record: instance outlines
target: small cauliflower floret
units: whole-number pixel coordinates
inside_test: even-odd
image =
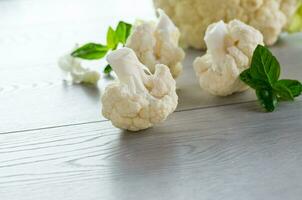
[[[93,71],[89,69],[82,66],[81,59],[73,57],[69,53],[59,58],[58,62],[59,68],[63,71],[64,75],[64,79],[73,83],[77,83],[78,84],[80,83],[97,84],[98,81],[100,77],[99,73],[97,71]]]
[[[238,19],[245,23],[250,25],[259,30],[264,36],[264,40],[267,45],[271,45],[275,43],[280,33],[287,25],[289,20],[296,10],[299,0],[153,0],[156,8],[160,8],[164,10],[179,28],[182,35],[181,41],[188,46],[200,49],[205,49],[205,44],[203,40],[199,40],[201,36],[203,38],[208,25],[221,20],[228,22],[234,19]]]
[[[180,34],[178,29],[173,23],[167,15],[161,10],[159,10],[159,19],[157,23],[149,22],[142,22],[135,26],[133,32],[128,39],[126,46],[134,50],[139,60],[145,65],[149,68],[152,73],[155,71],[155,66],[158,64],[163,64],[168,66],[174,78],[178,77],[182,70],[182,65],[181,63],[185,55],[183,50],[178,46]]]
[[[204,56],[196,58],[193,64],[196,74],[198,77],[201,88],[214,95],[222,96],[226,96],[236,92],[240,92],[245,90],[248,88],[239,78],[240,73],[249,67],[250,65],[253,53],[258,44],[263,44],[263,36],[259,31],[237,20],[234,20],[226,24],[222,21],[213,24],[208,27],[205,37],[205,41],[208,49],[206,54]]]
[[[112,52],[107,56],[107,60],[118,77],[119,81],[108,86],[103,93],[101,101],[103,106],[102,111],[103,116],[110,120],[115,127],[132,131],[137,131],[149,128],[155,124],[162,122],[176,109],[178,102],[178,97],[176,93],[176,83],[171,74],[168,67],[162,64],[157,64],[155,67],[155,73],[151,74],[148,69],[141,63],[140,63],[133,50],[126,47]]]

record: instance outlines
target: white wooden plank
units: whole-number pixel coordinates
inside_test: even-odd
[[[270,199],[274,200],[297,199],[302,195],[301,191],[302,137],[302,99],[294,103],[282,103],[275,113],[262,113],[255,102],[180,112],[174,113],[167,122],[139,134],[130,134],[112,127],[109,122],[103,122],[69,127],[65,127],[0,135],[0,199],[20,200],[51,199],[82,200],[104,199],[108,200],[135,199],[213,199],[236,200],[242,199],[251,200]]]
[[[61,79],[61,74],[56,65],[56,60],[45,60],[53,64],[43,64],[32,66],[25,64],[24,68],[16,67],[1,69],[0,78],[0,122],[0,132],[9,132],[13,131],[65,125],[91,122],[105,120],[100,114],[101,107],[99,98],[100,94],[99,90],[95,88],[80,86],[72,86],[64,84]],[[178,81],[178,85],[179,105],[177,110],[183,110],[241,102],[245,102],[255,100],[255,94],[251,91],[227,97],[215,97],[201,90],[198,83],[192,68],[192,63],[195,57],[202,53],[198,51],[189,50],[184,65],[184,72]],[[284,77],[300,79],[302,75],[300,56],[302,52],[302,46],[298,45],[294,45],[291,37],[284,37],[281,43],[272,49],[282,64]],[[103,78],[99,86],[100,90],[108,84],[110,80]],[[299,41],[302,37],[295,38],[295,41]]]
[[[118,0],[106,1],[88,0],[84,2],[79,0],[71,1],[61,1],[14,0],[10,1],[0,1],[0,8],[1,12],[0,23],[1,28],[0,35],[0,122],[0,133],[21,130],[33,129],[84,123],[105,120],[100,114],[99,90],[80,86],[67,86],[62,83],[60,73],[56,66],[57,58],[77,42],[97,41],[104,42],[107,27],[114,24],[119,20],[133,21],[136,17],[147,19],[154,18],[154,12],[151,1],[142,1],[136,0],[122,1]],[[184,63],[185,69],[183,74],[178,81],[179,106],[177,110],[183,110],[255,100],[255,96],[251,91],[225,98],[214,97],[200,90],[192,68],[192,63],[195,57],[202,54],[201,52],[190,50]],[[302,77],[300,57],[302,50],[302,35],[288,37],[284,36],[282,41],[273,50],[284,66],[285,76],[298,79]],[[108,82],[104,78],[100,88],[104,88]],[[99,66],[103,66],[105,62],[100,62]],[[110,8],[110,15],[108,13],[106,8]],[[68,8],[68,14],[65,13]]]
[[[178,110],[170,116],[167,122],[139,134],[130,134],[115,128],[100,116],[99,90],[95,88],[63,85],[56,64],[57,57],[76,42],[97,41],[105,36],[105,28],[121,19],[131,21],[136,16],[143,18],[153,18],[153,10],[150,1],[128,0],[129,1],[65,0],[42,1],[34,0],[1,0],[0,5],[0,154],[0,199],[18,200],[59,199],[69,200],[176,199],[195,199],[252,200],[263,199],[284,200],[299,199],[301,195],[302,134],[302,105],[301,98],[296,103],[283,103],[275,113],[261,113],[259,108],[251,91],[225,98],[213,97],[200,90],[194,75],[191,64],[195,56],[202,54],[191,50],[185,62],[185,72],[178,82],[180,100]],[[283,36],[282,40],[272,49],[283,65],[284,76],[301,80],[301,68],[302,34],[290,36]],[[103,87],[109,82],[105,79],[99,88]]]

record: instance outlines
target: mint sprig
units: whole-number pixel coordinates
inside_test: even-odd
[[[104,57],[107,53],[108,51],[108,47],[104,45],[100,44],[92,43],[88,43],[80,47],[71,53],[72,56],[74,57],[78,57],[84,59],[91,60],[100,59]]]
[[[119,22],[118,26],[117,27],[115,32],[116,36],[116,37],[121,44],[125,45],[128,37],[129,37],[130,33],[131,33],[132,25],[124,22]]]
[[[302,93],[302,85],[299,81],[295,80],[291,80],[287,79],[279,80],[280,74],[280,65],[278,61],[274,55],[269,51],[269,49],[261,45],[258,45],[254,52],[250,68],[244,71],[240,75],[240,79],[256,91],[257,98],[261,105],[266,111],[270,112],[274,111],[279,101],[292,101]]]
[[[115,30],[111,27],[108,28],[106,40],[107,44],[106,45],[95,43],[88,43],[82,46],[75,50],[71,53],[71,56],[80,58],[88,60],[96,60],[104,58],[110,50],[111,51],[117,49],[119,45],[125,46],[128,37],[129,37],[132,27],[132,25],[128,23],[121,21],[120,21],[117,26]],[[111,66],[107,65],[104,69],[103,71],[105,74],[109,74],[112,70]]]

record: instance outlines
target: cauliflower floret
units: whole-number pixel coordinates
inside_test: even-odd
[[[238,20],[234,20],[226,24],[222,21],[213,24],[208,27],[205,37],[205,41],[208,49],[206,54],[204,56],[196,58],[193,64],[196,74],[199,78],[200,87],[214,95],[225,96],[237,92],[245,91],[248,88],[239,78],[240,73],[249,67],[253,53],[258,44],[263,44],[263,37],[260,32],[252,27],[245,24]]]
[[[107,56],[107,61],[112,67],[114,71],[118,76],[119,82],[109,85],[105,90],[101,99],[103,106],[102,110],[103,116],[110,120],[114,126],[131,131],[137,131],[149,128],[150,127],[157,123],[163,122],[176,108],[178,103],[178,97],[176,93],[176,83],[171,74],[168,67],[162,64],[157,64],[155,67],[155,73],[151,74],[148,69],[144,65],[140,63],[133,50],[126,47],[112,52]]]
[[[135,26],[132,34],[128,38],[126,46],[134,50],[139,60],[145,65],[149,68],[152,73],[155,71],[156,64],[163,64],[168,66],[174,78],[175,78],[180,74],[182,70],[182,66],[181,62],[184,58],[185,55],[183,50],[178,45],[180,34],[178,29],[173,23],[167,15],[161,10],[159,10],[159,19],[157,23],[151,22],[142,22]]]
[[[81,59],[73,57],[69,53],[59,58],[58,63],[58,64],[60,68],[64,74],[64,80],[79,84],[80,83],[86,83],[96,85],[100,77],[99,73],[96,71],[91,70],[82,66],[82,64]]]
[[[200,49],[205,49],[205,45],[204,41],[199,39],[204,37],[205,32],[209,24],[222,20],[228,22],[234,19],[240,20],[260,30],[264,36],[264,40],[267,45],[271,45],[275,43],[283,28],[287,27],[287,22],[294,13],[297,6],[297,0],[210,0],[154,0],[155,8],[163,8],[179,28],[182,34],[182,38],[181,39],[184,44],[188,46]]]

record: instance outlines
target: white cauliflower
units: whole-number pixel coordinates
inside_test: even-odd
[[[233,20],[226,24],[222,21],[213,24],[208,27],[205,37],[205,41],[208,49],[207,52],[204,56],[196,58],[193,64],[196,74],[199,78],[200,87],[214,95],[225,96],[237,92],[245,91],[248,87],[239,79],[239,74],[250,66],[253,53],[258,44],[263,44],[263,36],[259,31],[237,20]]]
[[[234,19],[240,20],[260,30],[264,36],[264,40],[267,45],[271,45],[275,43],[283,28],[287,27],[287,22],[295,12],[299,0],[154,0],[155,8],[162,8],[171,18],[179,28],[182,34],[182,38],[181,39],[184,44],[188,46],[200,49],[205,49],[205,45],[204,41],[199,39],[204,37],[204,33],[209,25],[220,20],[228,22]]]
[[[59,58],[58,62],[59,68],[63,71],[64,75],[64,79],[73,83],[80,83],[97,84],[98,81],[100,77],[99,73],[96,71],[91,70],[82,66],[82,64],[81,59],[73,57],[69,53]]]
[[[115,127],[132,131],[137,131],[149,128],[155,124],[162,122],[176,109],[178,102],[178,97],[176,93],[176,83],[171,74],[168,67],[162,64],[155,65],[155,73],[151,74],[148,69],[141,63],[140,63],[133,50],[126,47],[112,52],[107,57],[107,62],[111,65],[119,80],[119,82],[109,85],[105,90],[102,96],[102,112],[103,116],[110,120]]]
[[[128,38],[126,46],[134,50],[139,60],[145,65],[149,68],[152,73],[155,71],[156,64],[163,64],[168,66],[174,78],[175,78],[180,74],[182,70],[182,66],[181,62],[184,58],[185,55],[183,50],[178,45],[180,34],[178,29],[173,23],[167,15],[161,10],[159,10],[159,19],[157,23],[149,22],[142,22],[137,24],[139,25],[134,26],[132,34]]]

